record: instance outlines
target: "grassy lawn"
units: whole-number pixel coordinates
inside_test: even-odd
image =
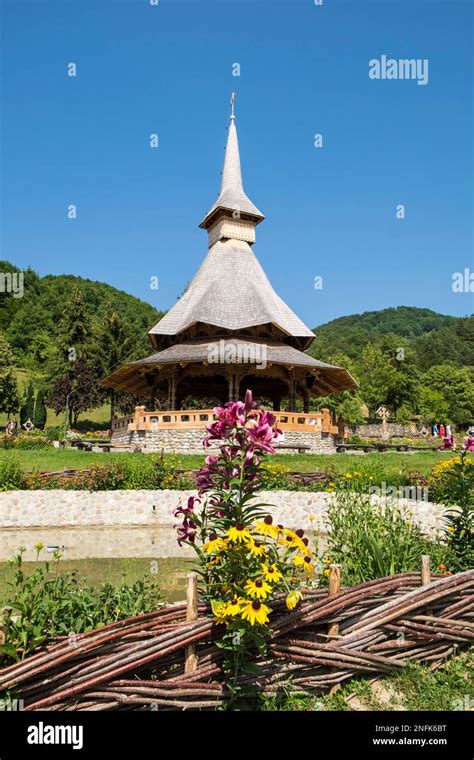
[[[474,705],[474,652],[471,650],[451,659],[433,672],[426,665],[410,664],[399,673],[379,678],[376,684],[370,678],[355,678],[350,680],[331,696],[291,697],[263,700],[260,709],[265,711],[278,710],[303,711],[354,710],[374,710],[393,711],[402,709],[410,711],[450,711],[458,709],[468,710],[470,705]]]
[[[343,473],[353,470],[363,471],[374,468],[382,469],[387,478],[398,473],[416,472],[426,475],[434,465],[453,455],[448,452],[390,453],[382,454],[374,453],[357,456],[344,454],[330,455],[309,454],[279,455],[268,457],[267,461],[284,465],[293,471],[328,471],[332,473]],[[56,449],[52,448],[33,450],[0,450],[0,460],[13,459],[19,462],[24,471],[58,471],[66,469],[85,468],[95,465],[102,465],[128,457],[141,455],[130,453],[106,453],[84,452],[73,449]],[[173,459],[177,460],[178,466],[184,469],[196,469],[202,464],[204,456],[196,455],[173,455]]]

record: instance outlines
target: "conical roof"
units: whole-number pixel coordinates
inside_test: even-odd
[[[273,289],[253,250],[247,242],[232,239],[217,241],[209,250],[203,263],[183,296],[149,332],[153,345],[160,345],[154,336],[176,336],[197,322],[225,329],[244,332],[246,328],[273,323],[285,335],[296,339],[297,344],[305,347],[311,343],[315,335],[294,313]]]
[[[214,241],[210,230],[210,248],[204,261],[183,296],[149,332],[150,339],[155,348],[165,343],[159,338],[178,336],[195,324],[201,323],[212,327],[245,333],[245,329],[272,324],[282,333],[281,338],[299,348],[307,348],[316,336],[275,292],[248,242],[253,236],[241,235],[240,219],[233,217],[226,222],[229,211],[238,210],[245,219],[245,224],[253,230],[264,217],[243,191],[238,141],[233,106],[232,111],[223,170],[221,192],[200,226],[205,228],[212,227],[224,219],[227,231]]]
[[[220,194],[215,202],[199,226],[206,228],[219,209],[239,212],[254,217],[256,224],[265,217],[248,197],[243,188],[237,131],[235,124],[235,117],[232,112],[225,153]]]

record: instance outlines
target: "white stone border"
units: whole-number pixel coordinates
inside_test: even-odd
[[[36,490],[0,493],[0,528],[14,528],[82,526],[170,526],[176,522],[172,512],[179,504],[185,504],[190,495],[195,495],[197,491],[159,490],[128,490],[96,492],[61,490]],[[260,493],[258,501],[274,505],[268,508],[277,523],[281,522],[290,527],[325,532],[325,517],[328,501],[335,497],[330,493],[305,491],[270,491]],[[434,535],[441,527],[442,514],[445,508],[441,505],[421,500],[398,499],[397,501],[426,534]],[[373,501],[383,501],[378,496],[372,496]]]

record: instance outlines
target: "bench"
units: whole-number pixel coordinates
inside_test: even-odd
[[[279,445],[274,447],[276,451],[277,450],[281,449],[290,450],[297,450],[299,454],[300,453],[304,453],[306,451],[311,449],[311,446],[306,444],[281,444]]]
[[[345,444],[336,444],[336,453],[343,453],[347,450],[361,450],[367,453],[374,450],[374,446],[370,444],[349,444],[343,443]]]
[[[100,443],[96,446],[101,449],[106,453],[110,453],[111,449],[128,450],[138,453],[141,453],[142,451],[141,447],[137,445],[118,444],[106,443]]]
[[[92,452],[93,443],[88,441],[84,441],[79,439],[75,439],[71,441],[71,447],[76,448],[80,450]]]

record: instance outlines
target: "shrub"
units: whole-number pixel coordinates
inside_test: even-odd
[[[37,429],[43,430],[47,420],[47,411],[45,403],[45,397],[46,393],[44,389],[40,388],[37,394],[35,402],[34,412],[33,423]]]
[[[282,464],[270,462],[265,462],[262,466],[260,471],[262,488],[266,490],[278,490],[276,489],[288,490],[291,486],[290,478],[289,474],[290,472],[289,468]]]
[[[8,491],[21,489],[23,485],[23,477],[21,468],[19,463],[13,460],[8,460],[0,459],[0,491]]]
[[[376,578],[403,572],[420,570],[421,564],[421,556],[429,553],[435,566],[446,560],[447,548],[438,542],[426,538],[419,527],[408,519],[408,514],[395,502],[388,500],[383,504],[372,504],[368,496],[345,490],[336,492],[334,500],[328,505],[327,522],[329,531],[327,553],[330,561],[342,564],[344,585],[352,585]]]
[[[45,433],[46,438],[50,441],[58,440],[62,440],[64,436],[65,432],[64,427],[58,426],[51,426],[46,428]]]
[[[166,459],[161,455],[153,455],[129,454],[119,462],[114,462],[104,465],[96,465],[77,473],[72,477],[42,477],[35,473],[28,475],[25,480],[25,488],[32,490],[43,489],[47,490],[56,489],[99,491],[122,490],[135,490],[186,489],[195,485],[190,479],[176,473],[176,461],[172,459]]]
[[[34,405],[35,401],[34,394],[34,389],[33,385],[31,381],[29,381],[26,387],[24,395],[20,409],[20,425],[23,426],[27,421],[33,422],[34,412]]]
[[[49,441],[44,437],[36,435],[27,434],[25,435],[20,435],[18,438],[14,439],[14,448],[21,450],[37,450],[47,448],[51,445]]]
[[[461,455],[457,455],[441,462],[434,467],[428,477],[428,487],[430,500],[441,504],[450,505],[459,504],[465,493],[471,501],[474,501],[474,459],[466,456],[463,463]]]
[[[456,505],[447,510],[444,515],[448,545],[448,566],[451,571],[461,571],[471,569],[474,565],[474,543],[473,539],[474,527],[473,479],[474,469],[473,461],[468,458],[467,451],[463,451],[456,461],[451,460],[452,464],[451,469],[445,468],[450,474],[446,476],[449,481],[454,477],[455,481],[453,490],[457,497]]]
[[[13,449],[15,445],[14,443],[14,439],[9,436],[5,435],[4,434],[0,440],[0,449]]]
[[[45,641],[47,637],[82,633],[112,622],[151,611],[159,607],[160,593],[157,582],[146,577],[129,585],[124,579],[118,587],[106,582],[97,587],[89,586],[85,579],[79,579],[76,571],[60,572],[60,553],[53,554],[54,562],[45,561],[29,574],[25,572],[23,557],[25,549],[21,548],[9,562],[14,576],[7,584],[8,590],[3,601],[12,610],[3,620],[6,630],[6,645],[0,647],[0,658],[2,653],[14,659],[18,659],[18,650],[23,657]],[[36,547],[38,560],[43,547],[39,543]]]

